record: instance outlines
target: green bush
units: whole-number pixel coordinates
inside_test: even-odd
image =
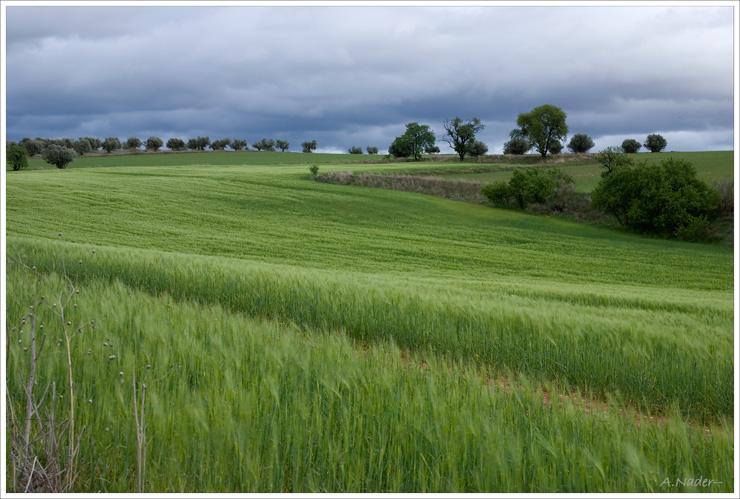
[[[508,184],[504,181],[498,181],[485,186],[481,189],[481,193],[495,205],[500,206],[505,206],[509,204],[514,194]]]
[[[720,202],[720,194],[696,177],[696,170],[690,162],[669,158],[656,165],[621,165],[606,174],[592,194],[592,206],[607,213],[613,214],[621,225],[642,232],[676,236],[685,239],[695,239],[707,231],[708,221],[716,215]]]

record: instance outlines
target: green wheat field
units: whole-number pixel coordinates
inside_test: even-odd
[[[29,337],[21,319],[39,302],[63,304],[70,281],[79,291],[64,308],[72,328],[93,321],[71,340],[76,428],[82,429],[74,492],[135,492],[142,473],[137,468],[137,433],[132,402],[132,375],[147,385],[143,492],[734,492],[733,247],[650,238],[615,229],[404,192],[313,182],[307,167],[318,164],[320,171],[391,172],[430,169],[430,164],[383,163],[380,157],[312,154],[211,152],[78,158],[65,170],[47,169],[35,158],[29,170],[6,173],[7,389],[13,404],[22,402],[29,363]],[[60,421],[68,410],[67,359],[62,326],[50,307],[36,306],[46,340],[36,375],[41,388],[56,380]],[[733,153],[676,153],[693,161],[702,179],[733,178]],[[579,190],[586,192],[596,185],[600,165],[571,165]],[[684,483],[699,476],[713,481],[708,487]]]

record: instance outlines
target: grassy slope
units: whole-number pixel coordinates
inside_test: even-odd
[[[732,412],[732,249],[649,239],[612,231],[404,193],[312,183],[305,164],[276,166],[148,167],[72,169],[66,171],[22,172],[8,175],[8,246],[48,268],[64,260],[84,282],[115,279],[149,292],[167,292],[180,300],[193,301],[324,330],[343,330],[357,338],[377,343],[390,339],[418,353],[430,349],[469,361],[509,367],[535,376],[608,391],[619,390],[634,399],[644,393],[651,407],[682,403],[684,412],[714,415]],[[394,169],[400,165],[352,165],[351,169]],[[322,170],[346,170],[348,166],[321,164]],[[124,339],[127,319],[120,316],[119,336]],[[90,247],[99,249],[95,258],[88,259]],[[198,346],[207,356],[214,355],[206,346]]]

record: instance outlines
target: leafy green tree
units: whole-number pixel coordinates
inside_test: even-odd
[[[81,138],[73,143],[73,148],[77,154],[81,156],[88,152],[92,151],[92,147],[89,141],[85,138]]]
[[[371,155],[378,154],[378,147],[376,146],[367,146],[366,151],[367,149],[367,153]]]
[[[125,147],[128,149],[134,150],[140,148],[142,144],[142,143],[141,139],[134,137],[129,137],[131,138],[127,139]]]
[[[6,150],[6,163],[11,165],[13,171],[17,171],[25,169],[28,167],[28,151],[23,147],[17,144],[10,144]]]
[[[389,154],[397,158],[409,157],[413,154],[408,144],[403,141],[398,136],[391,144],[388,149]]]
[[[592,139],[588,135],[584,134],[575,134],[571,139],[567,146],[570,151],[574,153],[585,153],[589,151],[595,145]]]
[[[592,194],[592,206],[607,213],[613,214],[621,225],[637,231],[695,239],[701,236],[709,226],[709,221],[716,216],[720,200],[719,193],[697,178],[696,170],[690,162],[673,158],[669,158],[657,164],[649,165],[644,163],[637,165],[631,163],[616,168],[604,176]]]
[[[427,154],[435,154],[440,153],[440,149],[439,147],[435,145],[430,145],[432,146],[425,147],[424,152]]]
[[[147,139],[146,144],[146,149],[148,150],[152,150],[156,152],[163,146],[163,142],[161,138],[155,137],[152,136]]]
[[[110,153],[114,150],[121,149],[121,144],[120,140],[116,137],[109,137],[104,140],[102,145],[106,152]]]
[[[406,125],[406,131],[404,135],[397,137],[394,141],[397,145],[396,150],[404,153],[403,156],[408,156],[412,157],[417,161],[421,160],[421,157],[425,149],[434,145],[436,139],[434,133],[430,130],[428,125],[421,125],[414,122]]]
[[[231,143],[231,146],[234,151],[239,151],[248,149],[247,145],[247,141],[245,140],[234,139]]]
[[[601,151],[596,157],[597,161],[599,161],[606,170],[602,173],[602,177],[610,174],[619,167],[630,166],[634,163],[631,158],[622,153],[620,149],[615,147],[608,147]]]
[[[504,144],[503,151],[504,154],[522,155],[529,151],[532,146],[526,138],[520,137],[513,137]]]
[[[480,141],[475,140],[469,144],[468,149],[469,154],[473,157],[478,157],[484,155],[488,152],[488,148],[486,144]]]
[[[528,139],[529,141],[544,158],[549,151],[554,141],[565,142],[568,131],[566,122],[567,114],[561,109],[552,105],[547,104],[535,108],[528,113],[522,113],[518,115],[517,124],[520,128],[522,136]]]
[[[276,143],[277,148],[281,150],[281,152],[285,152],[289,147],[290,145],[288,141],[281,140],[277,140]]]
[[[184,150],[186,146],[185,142],[181,139],[177,138],[171,138],[167,141],[166,146],[167,148],[174,151],[179,151]]]
[[[464,122],[461,118],[457,117],[454,119],[445,121],[443,126],[445,131],[442,140],[448,143],[453,150],[458,154],[461,162],[463,161],[466,154],[470,152],[468,147],[475,142],[475,134],[486,127],[477,117]]]
[[[637,153],[642,146],[638,140],[632,139],[625,139],[621,145],[621,149],[624,153],[628,153],[632,154]]]
[[[302,142],[302,152],[305,153],[312,153],[317,147],[317,142],[318,141],[314,140],[312,141],[308,141]]]
[[[357,146],[354,146],[348,149],[349,154],[363,154],[363,152],[362,148]]]
[[[667,145],[667,141],[661,135],[657,134],[651,134],[647,136],[646,141],[643,145],[653,153],[657,152],[661,152]]]
[[[75,150],[55,144],[52,144],[47,147],[43,153],[43,158],[46,162],[54,165],[59,169],[65,169],[69,163],[73,161],[75,157]]]

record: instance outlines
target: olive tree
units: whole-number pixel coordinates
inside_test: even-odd
[[[259,141],[252,144],[251,146],[259,151],[265,150],[263,151],[275,151],[275,141],[272,139],[268,139],[264,138]]]
[[[281,150],[281,152],[285,152],[285,150],[289,149],[289,145],[290,145],[288,141],[281,140],[277,140],[276,143],[277,148]]]
[[[130,137],[125,143],[125,148],[133,150],[137,149],[141,147],[142,143],[141,139],[134,137]]]
[[[592,139],[588,135],[584,134],[575,134],[571,139],[567,146],[570,151],[574,153],[585,153],[589,151],[595,145]]]
[[[376,146],[367,146],[366,149],[368,154],[372,155],[374,154],[378,154],[378,147]]]
[[[357,146],[354,146],[348,149],[349,154],[363,154],[363,152],[362,148]]]
[[[102,146],[106,151],[106,152],[110,153],[114,150],[121,149],[121,144],[120,140],[116,137],[107,137],[103,142]]]
[[[87,138],[81,138],[73,143],[73,148],[77,154],[81,156],[88,152],[92,151],[92,146]]]
[[[642,146],[638,140],[632,139],[625,139],[621,146],[621,150],[625,153],[637,153]]]
[[[231,148],[235,151],[239,151],[248,149],[246,140],[235,139],[231,141]]]
[[[308,141],[302,142],[302,152],[305,153],[310,153],[317,149],[317,142],[318,141],[314,140],[312,141]]]
[[[450,146],[459,156],[461,162],[463,161],[466,154],[470,152],[469,148],[475,141],[475,134],[485,127],[477,117],[465,121],[458,117],[452,120],[446,120],[443,125],[445,132],[441,140],[447,142]]]
[[[163,142],[161,138],[155,137],[151,136],[153,137],[149,137],[146,141],[146,149],[148,150],[152,150],[155,152],[159,150],[163,145]]]
[[[54,144],[50,144],[45,150],[42,155],[44,160],[48,163],[55,165],[59,169],[65,169],[69,163],[73,161],[75,157],[75,150]]]
[[[667,145],[667,141],[661,135],[657,134],[651,134],[647,136],[646,141],[643,145],[653,153],[662,151]]]
[[[176,138],[171,138],[167,141],[166,146],[167,148],[174,151],[180,151],[184,149],[185,149],[185,143],[182,139]]]
[[[522,137],[512,137],[508,142],[504,143],[503,152],[505,154],[522,155],[529,151],[532,147],[528,140]]]
[[[552,144],[556,141],[561,143],[565,141],[568,132],[568,128],[566,122],[567,114],[561,109],[552,105],[546,104],[535,108],[528,113],[522,113],[518,115],[517,124],[520,128],[522,137],[526,138],[537,150],[543,158],[551,149]]]
[[[187,145],[188,149],[205,151],[206,147],[208,147],[211,143],[209,136],[203,137],[199,136],[195,139],[189,139]]]
[[[480,141],[475,140],[469,145],[468,150],[469,154],[473,157],[478,157],[484,155],[488,152],[488,148],[486,144]]]

